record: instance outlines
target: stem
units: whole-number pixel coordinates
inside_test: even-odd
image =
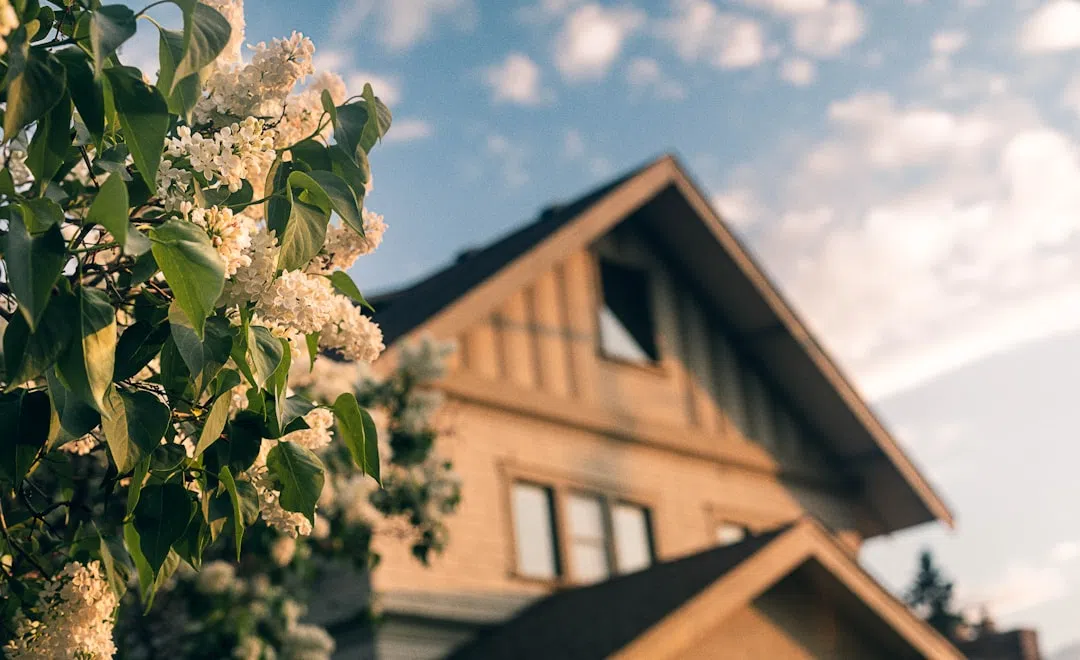
[[[0,533],[8,544],[20,555],[31,564],[46,578],[50,577],[49,573],[39,561],[14,541],[8,530],[6,519],[4,514],[2,498],[0,498]]]
[[[172,0],[158,0],[151,3],[138,12],[135,16],[137,18],[144,16],[148,10],[152,9],[153,7],[165,4]]]

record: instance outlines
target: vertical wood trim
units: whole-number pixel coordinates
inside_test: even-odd
[[[567,397],[572,391],[569,351],[567,344],[569,331],[564,320],[565,316],[564,311],[565,303],[561,296],[557,269],[553,269],[538,279],[534,287],[534,319],[536,326],[538,361],[541,365],[542,388],[560,397]]]
[[[508,380],[508,369],[507,360],[508,348],[506,344],[505,329],[506,322],[501,309],[494,311],[490,316],[490,323],[494,337],[494,342],[496,350],[497,378],[501,380]]]
[[[599,399],[599,379],[597,355],[597,319],[591,254],[585,251],[580,251],[567,258],[565,272],[565,285],[567,296],[568,321],[570,329],[571,361],[578,395],[582,400],[591,402]]]
[[[477,323],[468,330],[466,337],[469,369],[478,375],[488,379],[499,379],[501,374],[501,351],[495,323],[494,316],[489,316]]]
[[[457,339],[457,344],[458,348],[457,352],[460,370],[473,370],[474,366],[472,362],[471,352],[471,348],[469,344],[469,332],[462,332]]]
[[[504,322],[502,329],[503,342],[505,353],[506,370],[510,381],[526,388],[532,389],[536,387],[532,343],[529,332],[524,290],[519,290],[502,304],[501,311]]]
[[[555,282],[555,293],[557,305],[558,325],[560,332],[560,346],[562,350],[565,367],[567,391],[570,396],[575,397],[579,395],[579,380],[575,372],[574,359],[574,345],[578,340],[573,326],[570,321],[569,301],[568,296],[566,275],[563,263],[558,263],[553,271]]]
[[[683,398],[686,408],[687,421],[690,426],[698,427],[702,425],[696,401],[692,362],[693,364],[690,309],[692,302],[687,294],[677,286],[671,286],[670,290],[676,312],[673,319],[677,327],[679,348],[678,355],[681,363],[679,367],[683,389]]]
[[[523,293],[525,327],[530,347],[530,360],[533,367],[533,378],[535,385],[538,389],[551,389],[547,383],[551,378],[550,374],[546,372],[546,368],[541,349],[541,339],[544,329],[539,321],[539,316],[537,308],[537,296],[536,283],[525,288]]]

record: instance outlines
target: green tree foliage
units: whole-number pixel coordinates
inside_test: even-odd
[[[116,603],[138,601],[133,611],[153,611],[154,600],[212,559],[249,557],[248,549],[266,551],[272,535],[304,536],[319,524],[318,504],[336,475],[351,471],[372,483],[372,501],[381,476],[377,427],[365,406],[387,403],[365,390],[322,401],[290,388],[290,373],[314,369],[325,351],[368,363],[383,350],[380,330],[353,301],[364,299],[345,271],[356,257],[376,249],[386,225],[363,206],[370,182],[369,153],[391,126],[391,113],[368,85],[349,99],[339,78],[322,76],[309,83],[313,46],[300,35],[256,46],[249,62],[241,61],[243,6],[242,0],[167,0],[139,10],[98,0],[0,0],[0,70],[3,137],[0,146],[0,568],[0,640],[8,657],[112,657]],[[122,62],[123,47],[141,24],[160,35],[157,80]],[[439,546],[439,526],[417,515],[410,525],[420,535],[418,557]],[[383,510],[389,516],[423,508],[428,499],[388,495]],[[175,29],[166,28],[146,12],[163,3],[175,6],[182,23]],[[366,542],[356,555],[367,563]]]
[[[924,550],[919,556],[917,573],[906,595],[907,603],[936,630],[943,635],[951,639],[955,637],[958,627],[964,620],[953,602],[953,584],[944,574],[935,562],[934,556],[930,550]]]

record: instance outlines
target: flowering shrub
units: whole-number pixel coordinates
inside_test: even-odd
[[[312,622],[300,622],[301,615],[319,594],[318,584],[331,584],[337,594],[351,586],[360,590],[348,616],[355,626],[370,622],[373,610],[363,602],[363,574],[379,561],[370,544],[379,534],[410,543],[414,555],[423,561],[446,542],[443,517],[454,510],[460,497],[460,486],[448,463],[435,457],[429,446],[437,431],[432,418],[439,406],[428,386],[442,375],[449,345],[426,341],[402,348],[399,368],[385,379],[377,379],[360,364],[320,360],[312,370],[294,367],[291,384],[316,400],[336,399],[343,390],[351,390],[372,409],[381,438],[399,438],[382,448],[382,488],[356,468],[346,448],[330,439],[327,417],[313,417],[309,429],[292,433],[290,441],[304,443],[318,454],[328,472],[312,531],[304,536],[288,523],[253,526],[246,535],[239,563],[234,566],[229,548],[209,548],[198,574],[182,563],[173,578],[162,586],[152,610],[145,616],[134,594],[129,594],[122,608],[116,637],[123,658],[142,659],[168,656],[178,658],[295,658],[328,660],[335,647],[328,633]],[[421,444],[429,445],[427,452],[414,449]]]
[[[241,558],[265,536],[293,540],[336,524],[346,510],[327,486],[347,473],[370,492],[382,478],[392,494],[400,470],[416,469],[393,458],[382,476],[376,422],[364,406],[382,404],[378,396],[350,391],[325,401],[290,388],[289,375],[317,368],[326,352],[369,363],[384,349],[380,330],[363,312],[364,298],[344,269],[380,244],[386,224],[363,205],[372,184],[368,155],[390,127],[391,114],[369,85],[350,98],[340,77],[312,70],[313,43],[299,34],[254,46],[243,60],[243,0],[162,0],[140,11],[90,0],[0,0],[0,70],[3,76],[3,140],[0,144],[0,323],[3,328],[0,392],[0,625],[9,657],[113,657],[114,606],[134,584],[142,610],[150,610],[158,591],[175,591],[206,559]],[[121,61],[120,51],[142,17],[159,30],[159,68],[155,82]],[[299,623],[294,607],[272,647],[299,657],[326,647],[319,634]],[[145,12],[166,2],[179,8],[183,20],[176,30],[162,26]],[[437,536],[439,527],[417,513],[418,534]],[[316,515],[321,499],[328,515]]]

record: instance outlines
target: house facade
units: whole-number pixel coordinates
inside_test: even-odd
[[[448,399],[442,422],[451,432],[438,450],[452,460],[463,481],[463,505],[449,521],[450,547],[425,568],[394,543],[386,543],[372,584],[385,620],[375,643],[379,658],[495,657],[940,658],[963,657],[858,567],[857,554],[865,539],[928,522],[951,524],[951,514],[674,159],[665,156],[569,204],[549,208],[536,221],[488,247],[463,254],[450,266],[375,303],[389,349],[382,363],[393,365],[395,345],[423,334],[457,341],[459,350],[441,387]]]

